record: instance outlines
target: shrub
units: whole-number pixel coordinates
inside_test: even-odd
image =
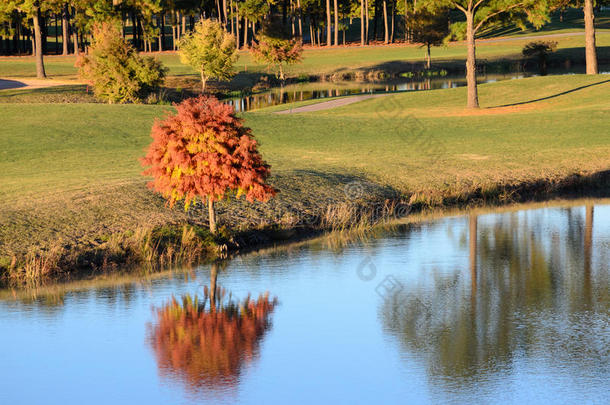
[[[142,163],[148,169],[143,173],[154,177],[148,186],[165,195],[171,207],[176,201],[184,200],[187,209],[195,199],[200,198],[204,203],[207,198],[209,211],[210,231],[215,234],[216,227],[213,203],[224,198],[230,194],[235,194],[239,199],[243,194],[250,203],[255,200],[266,201],[277,192],[265,182],[270,174],[270,168],[262,158],[257,149],[258,145],[249,128],[243,126],[241,119],[236,117],[233,107],[222,103],[213,97],[202,96],[185,100],[177,106],[177,113],[155,123],[151,134],[153,141]]]
[[[544,76],[547,74],[547,69],[548,55],[556,51],[558,43],[554,41],[534,41],[525,45],[521,53],[526,57],[535,57],[538,62],[540,74]]]
[[[278,72],[278,76],[280,80],[285,80],[284,66],[300,62],[302,58],[302,44],[300,39],[292,39],[283,26],[275,22],[269,22],[263,28],[258,36],[258,43],[253,45],[252,50],[252,54],[256,60],[277,68]]]
[[[88,55],[80,56],[76,63],[79,70],[79,76],[93,86],[94,92],[97,97],[110,103],[134,103],[141,102],[150,94],[157,90],[164,80],[167,69],[163,67],[161,63],[153,58],[139,56],[133,47],[126,43],[116,25],[110,22],[105,22],[100,24],[96,24],[93,29],[93,41]]]
[[[235,37],[225,31],[220,23],[205,19],[199,21],[195,26],[194,31],[188,33],[180,40],[179,45],[181,62],[190,66],[200,73],[202,84],[202,92],[205,91],[206,83],[208,79],[229,80],[233,74],[233,65],[237,59]]]

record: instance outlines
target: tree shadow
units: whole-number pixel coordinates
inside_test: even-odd
[[[25,87],[28,85],[27,84],[20,81],[14,80],[0,79],[0,90],[16,89]]]
[[[535,103],[552,99],[556,98],[573,93],[578,91],[608,83],[610,83],[610,78],[609,80],[605,80],[598,82],[578,87],[562,92],[553,95],[531,100],[520,102],[491,107],[489,108],[496,108],[509,107]]]

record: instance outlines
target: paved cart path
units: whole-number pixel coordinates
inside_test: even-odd
[[[374,98],[382,97],[388,94],[367,94],[363,95],[349,96],[341,98],[318,103],[276,112],[276,114],[288,114],[321,111],[340,107],[362,101],[367,99]]]

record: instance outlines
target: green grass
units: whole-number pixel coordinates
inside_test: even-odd
[[[514,37],[570,33],[575,32],[582,32],[584,25],[584,16],[581,9],[568,9],[563,14],[563,22],[561,19],[561,14],[558,12],[553,13],[549,22],[539,29],[535,29],[532,25],[528,25],[524,31],[514,25],[501,25],[490,28],[481,34],[482,37],[488,38],[509,36]],[[595,21],[596,29],[600,32],[604,32],[610,30],[610,11],[597,11]]]
[[[92,91],[87,91],[86,85],[62,85],[44,88],[19,89],[14,89],[0,90],[0,103],[92,103],[97,102]]]
[[[248,122],[262,139],[265,150],[277,167],[286,167],[300,161],[299,170],[326,171],[363,175],[378,183],[389,184],[402,191],[416,191],[510,179],[526,179],[576,171],[587,167],[592,170],[607,169],[610,165],[610,139],[606,136],[610,104],[607,95],[610,90],[610,75],[596,77],[576,76],[559,80],[555,77],[534,78],[480,86],[483,110],[473,113],[464,109],[465,88],[391,95],[358,103],[332,110],[281,116],[261,112],[248,114]],[[588,85],[592,86],[563,95],[559,94]],[[526,104],[507,107],[491,108],[522,102]],[[531,101],[552,96],[556,97],[540,101]]]
[[[308,75],[329,75],[334,73],[358,70],[387,70],[398,63],[400,69],[409,69],[412,62],[422,62],[425,57],[424,49],[416,45],[392,45],[390,46],[344,47],[329,49],[305,49],[303,62],[289,67],[287,71],[291,76]],[[479,58],[492,60],[507,58],[520,58],[521,51],[529,39],[517,39],[513,41],[501,42],[494,40],[479,42],[477,49]],[[33,57],[0,57],[0,77],[35,77],[35,65]],[[66,79],[76,77],[75,58],[72,56],[48,56],[45,60],[46,71],[50,77]],[[564,59],[582,60],[584,56],[584,37],[580,35],[554,38],[559,44],[559,58]],[[436,63],[462,63],[466,55],[466,45],[460,42],[433,49],[432,56]],[[195,73],[188,67],[181,64],[175,52],[155,54],[170,70],[168,75],[195,77]],[[240,51],[239,58],[235,68],[239,78],[250,73],[267,72],[266,67],[254,62],[247,51]],[[598,42],[600,58],[606,61],[610,56],[610,33],[598,33]]]
[[[372,193],[431,194],[450,196],[466,195],[476,189],[492,190],[499,185],[543,180],[553,181],[575,173],[586,175],[610,169],[610,139],[608,130],[610,75],[533,78],[480,86],[482,110],[475,112],[464,110],[465,88],[396,94],[331,110],[291,115],[276,115],[269,109],[243,115],[260,141],[262,153],[272,166],[273,182],[281,191],[269,205],[236,203],[220,206],[220,217],[224,224],[253,226],[280,220],[292,210],[321,210],[328,201],[345,201],[344,187],[354,180],[371,185]],[[0,243],[3,251],[19,251],[60,241],[87,249],[112,234],[140,227],[203,220],[199,217],[188,218],[181,209],[166,209],[161,198],[146,190],[138,158],[144,154],[153,120],[170,108],[161,106],[86,104],[9,104],[2,104],[2,125],[0,130]]]

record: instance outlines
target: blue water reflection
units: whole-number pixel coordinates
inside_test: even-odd
[[[203,287],[210,284],[210,267],[171,275],[122,281],[102,280],[90,285],[43,289],[34,292],[0,291],[0,403],[252,403],[575,403],[606,403],[610,395],[610,205],[597,205],[594,209],[578,206],[446,218],[390,230],[373,239],[341,240],[336,237],[236,258],[218,273],[218,283],[239,300],[268,291],[279,299],[264,333],[257,339],[255,355],[240,363],[235,381],[212,390],[189,390],[182,379],[162,368],[148,337],[156,321],[154,309],[186,294],[203,296]],[[193,357],[192,362],[210,360],[206,353]]]

